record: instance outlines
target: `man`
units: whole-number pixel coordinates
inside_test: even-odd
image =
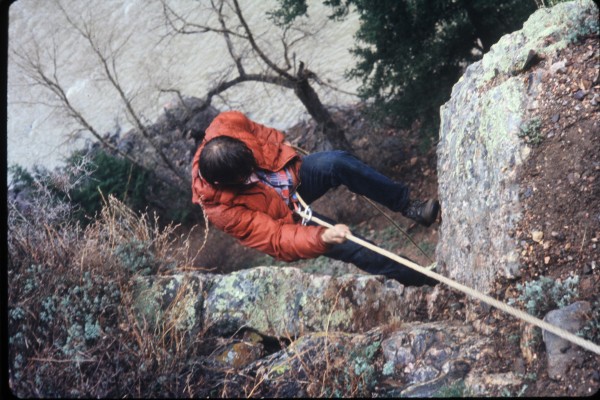
[[[293,210],[296,202],[295,191],[309,204],[323,195],[331,188],[344,185],[353,192],[367,197],[426,226],[434,222],[439,211],[438,200],[418,201],[409,199],[409,188],[405,185],[391,180],[369,167],[347,152],[341,151],[327,151],[301,157],[285,142],[282,132],[254,122],[239,112],[231,111],[219,114],[207,129],[205,138],[195,154],[192,170],[192,201],[203,206],[208,219],[215,226],[239,240],[243,245],[257,249],[278,259],[288,261],[325,256],[353,264],[365,271],[395,279],[406,285],[435,285],[436,281],[346,239],[349,229],[345,224],[335,224],[331,229],[310,224],[304,227]]]

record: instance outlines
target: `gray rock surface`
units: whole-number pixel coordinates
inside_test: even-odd
[[[280,337],[294,337],[310,332],[329,331],[362,332],[386,323],[414,320],[427,309],[427,295],[433,288],[405,287],[397,282],[378,276],[358,275],[345,275],[337,278],[307,274],[296,268],[268,267],[258,267],[224,275],[194,273],[160,277],[140,277],[136,283],[139,317],[154,323],[173,324],[184,329],[210,329],[214,334],[227,335],[243,328],[254,330],[264,335]]]
[[[548,375],[553,379],[558,379],[564,376],[569,367],[576,363],[583,361],[584,350],[568,341],[559,337],[552,333],[543,330],[543,339],[546,346]],[[591,306],[589,302],[583,301],[579,301],[560,309],[551,311],[544,317],[544,321],[573,333],[575,333],[580,330],[591,312]]]
[[[293,393],[301,388],[297,381],[310,381],[307,396],[337,396],[345,394],[343,387],[339,392],[331,391],[331,387],[321,387],[323,374],[328,374],[329,385],[332,380],[346,383],[349,389],[358,382],[374,391],[378,386],[382,397],[433,397],[446,387],[466,378],[482,349],[490,343],[488,339],[472,333],[469,328],[461,324],[447,324],[443,322],[427,323],[416,322],[403,325],[387,337],[379,327],[364,333],[323,332],[306,334],[292,343],[287,348],[246,367],[244,373],[264,379],[273,387],[286,388]],[[274,396],[281,396],[283,392],[270,393]],[[405,354],[411,354],[408,364]],[[285,385],[296,385],[293,389]],[[388,383],[382,385],[382,378]]]
[[[481,60],[469,66],[462,77],[454,86],[450,100],[441,108],[440,141],[438,145],[438,167],[439,195],[444,219],[436,252],[438,265],[444,274],[480,291],[487,292],[497,275],[513,278],[519,275],[517,243],[508,235],[522,216],[518,195],[519,183],[519,167],[528,156],[530,147],[519,137],[522,130],[535,118],[535,101],[541,76],[522,69],[531,50],[542,56],[551,56],[559,49],[564,48],[577,34],[597,30],[598,11],[591,0],[562,3],[550,9],[540,9],[531,16],[520,31],[502,37]]]

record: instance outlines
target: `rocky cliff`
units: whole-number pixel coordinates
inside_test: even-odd
[[[451,99],[441,109],[440,141],[438,145],[438,168],[439,196],[443,211],[443,222],[436,257],[441,270],[445,275],[484,292],[489,292],[492,284],[498,276],[513,278],[519,275],[519,244],[511,235],[521,217],[519,190],[521,182],[520,169],[530,153],[531,147],[524,138],[536,121],[538,105],[536,100],[544,70],[530,71],[531,67],[543,59],[556,59],[556,53],[573,42],[577,36],[598,31],[598,10],[592,1],[574,1],[560,4],[550,9],[540,9],[528,19],[521,30],[502,37],[479,62],[470,65],[453,89]]]

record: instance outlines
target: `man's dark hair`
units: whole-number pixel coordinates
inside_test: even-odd
[[[199,166],[200,172],[203,178],[211,184],[226,185],[232,185],[242,183],[250,176],[256,166],[256,162],[252,152],[242,141],[228,136],[219,136],[208,141],[205,145],[200,155]]]

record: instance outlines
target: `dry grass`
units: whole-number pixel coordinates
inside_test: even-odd
[[[177,227],[172,225],[161,226],[157,217],[151,218],[146,214],[138,215],[114,197],[109,197],[98,219],[86,228],[82,228],[70,218],[72,209],[68,202],[58,200],[41,182],[37,182],[26,208],[10,201],[8,221],[9,336],[10,342],[9,354],[10,386],[14,394],[25,397],[104,397],[197,396],[208,395],[206,381],[214,378],[195,362],[194,353],[201,350],[204,338],[200,334],[193,338],[188,332],[175,329],[182,313],[175,302],[159,323],[153,326],[140,319],[135,312],[132,282],[137,275],[162,274],[176,271],[178,265],[190,265],[193,257],[188,246],[174,246],[186,240],[173,234]],[[184,296],[189,289],[183,285],[178,296]],[[76,184],[65,179],[64,186]]]

